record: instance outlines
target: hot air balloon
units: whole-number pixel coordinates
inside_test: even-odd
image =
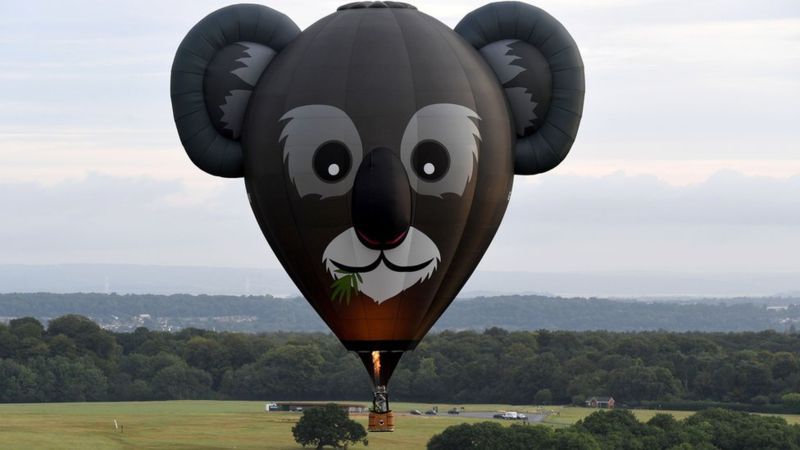
[[[302,31],[287,16],[261,5],[233,5],[211,13],[191,29],[178,48],[172,68],[171,93],[174,117],[182,144],[194,164],[207,173],[222,177],[243,177],[252,210],[269,245],[302,294],[348,350],[357,352],[374,382],[374,402],[370,430],[394,429],[386,387],[404,351],[413,350],[462,288],[489,245],[501,221],[511,195],[513,176],[535,174],[552,169],[565,158],[575,138],[582,113],[584,90],[583,65],[578,48],[562,24],[540,9],[520,2],[491,3],[468,14],[454,30],[408,4],[395,2],[361,2],[348,4]]]

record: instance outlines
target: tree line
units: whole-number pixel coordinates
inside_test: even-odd
[[[427,446],[428,450],[447,450],[451,449],[470,450],[492,449],[501,450],[739,450],[785,450],[800,449],[800,425],[788,425],[784,419],[777,417],[768,417],[720,409],[710,409],[698,412],[681,421],[668,414],[657,414],[645,423],[641,422],[628,410],[597,411],[571,426],[558,429],[539,425],[535,426],[514,425],[506,428],[495,422],[455,425],[432,437]]]
[[[769,411],[800,412],[800,335],[772,331],[733,333],[718,333],[517,331],[494,328],[483,331],[448,331],[430,334],[415,350],[404,355],[389,386],[394,401],[469,403],[555,404],[581,403],[590,396],[613,396],[618,404],[677,407],[705,402],[721,402]],[[68,315],[51,320],[46,327],[35,318],[20,318],[0,327],[0,402],[199,399],[302,400],[333,400],[367,398],[371,382],[357,357],[345,350],[332,334],[276,332],[253,334],[187,329],[172,333],[139,328],[129,333],[109,332],[84,316]]]

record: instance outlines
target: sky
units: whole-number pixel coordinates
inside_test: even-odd
[[[639,271],[709,273],[800,273],[800,113],[800,1],[732,1],[566,0],[535,3],[560,20],[579,43],[586,67],[587,90],[584,116],[576,143],[566,161],[548,174],[516,178],[510,209],[479,269],[490,271],[570,272]],[[0,230],[0,264],[122,263],[246,267],[280,267],[252,218],[242,181],[214,178],[193,167],[182,149],[173,123],[169,95],[169,73],[175,50],[186,32],[203,16],[228,3],[215,1],[0,1]],[[303,30],[345,2],[291,0],[263,3],[290,16]],[[483,2],[438,0],[413,3],[422,11],[452,26]]]

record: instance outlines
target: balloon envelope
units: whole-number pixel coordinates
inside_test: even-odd
[[[521,2],[494,2],[469,13],[454,30],[407,4],[392,2],[360,2],[347,5],[302,31],[288,17],[268,7],[251,4],[226,6],[203,19],[187,34],[176,53],[171,78],[173,113],[182,143],[193,162],[210,175],[244,178],[251,207],[270,246],[304,296],[348,349],[357,351],[376,384],[385,385],[404,351],[414,348],[452,301],[484,254],[500,223],[510,197],[514,173],[533,174],[553,169],[567,155],[575,138],[582,113],[584,87],[583,64],[577,46],[563,26],[543,10]]]
[[[253,211],[278,258],[311,305],[348,349],[363,352],[412,350],[454,298],[480,260],[502,219],[510,193],[513,175],[513,136],[504,96],[494,74],[475,49],[440,22],[413,9],[382,8],[340,11],[315,23],[288,46],[266,70],[252,96],[242,139],[245,152],[245,179]]]

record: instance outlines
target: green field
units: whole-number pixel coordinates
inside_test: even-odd
[[[226,448],[295,449],[300,447],[293,442],[291,428],[301,415],[297,413],[266,413],[262,402],[215,401],[169,401],[161,402],[80,403],[44,404],[0,404],[0,448],[49,448],[84,449],[123,448]],[[428,410],[431,404],[394,403],[397,431],[393,433],[370,433],[370,448],[385,449],[404,449],[423,448],[431,436],[454,424],[481,420],[443,414],[436,417],[406,415],[402,414],[412,409]],[[582,408],[542,407],[546,411],[552,411],[544,423],[555,426],[563,426],[573,423],[594,410]],[[505,409],[533,413],[539,408],[501,405],[464,405],[467,411],[496,411]],[[657,412],[637,409],[636,415],[644,421]],[[355,414],[353,418],[366,426],[367,415]],[[784,416],[792,423],[800,423],[800,416]],[[439,410],[443,413],[453,405],[439,404]],[[686,417],[690,412],[672,412],[678,418]],[[115,430],[114,419],[122,428]]]

